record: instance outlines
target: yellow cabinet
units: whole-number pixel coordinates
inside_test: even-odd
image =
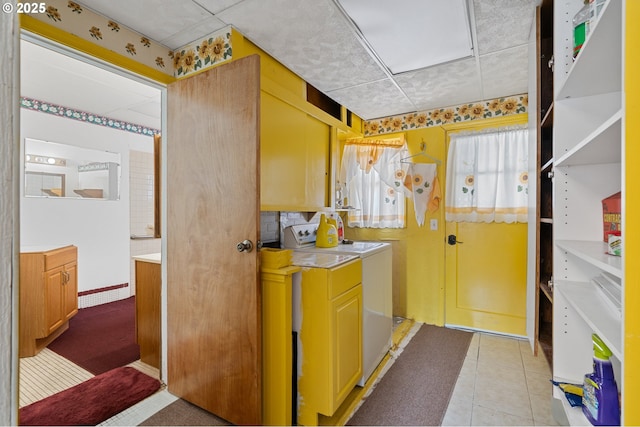
[[[292,326],[292,283],[294,274],[299,275],[301,267],[287,266],[278,269],[261,268],[262,304],[262,333],[263,343],[262,350],[263,372],[263,425],[276,425],[285,426],[292,425],[292,408],[293,396],[292,377],[293,373]]]
[[[312,268],[303,270],[301,287],[302,321],[300,329],[300,348],[298,357],[303,359],[298,381],[299,391],[298,425],[318,425],[318,415],[332,416],[355,386],[362,375],[362,312],[361,259],[332,269]]]
[[[74,245],[47,250],[22,251],[20,255],[20,292],[19,357],[25,357],[34,356],[68,328],[68,320],[78,312],[77,279],[77,249]]]
[[[331,126],[311,116],[303,111],[264,91],[261,94],[261,155],[260,160],[261,182],[261,210],[317,210],[329,207],[331,142]]]
[[[338,402],[342,402],[353,388],[362,375],[362,353],[361,349],[362,335],[362,288],[360,284],[331,301],[331,315],[330,328],[331,346],[334,350],[332,355],[333,361],[333,389],[328,404],[329,412],[333,413],[337,407]]]

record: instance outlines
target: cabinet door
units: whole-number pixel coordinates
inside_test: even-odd
[[[334,409],[338,407],[343,400],[351,391],[362,375],[362,286],[358,285],[337,297],[331,302],[331,330],[333,366],[333,395]]]
[[[136,338],[140,348],[141,361],[159,369],[160,365],[161,341],[161,303],[160,299],[161,287],[161,265],[154,263],[135,260],[136,294]]]
[[[40,334],[38,338],[43,338],[49,335],[64,323],[66,320],[63,314],[63,291],[62,289],[65,275],[63,266],[51,269],[45,272],[45,323],[41,329]]]
[[[313,210],[329,206],[330,126],[308,115],[304,112],[265,92],[261,93],[261,167],[261,210]]]
[[[77,274],[77,262],[65,264],[62,291],[64,321],[68,320],[76,314],[78,310]]]

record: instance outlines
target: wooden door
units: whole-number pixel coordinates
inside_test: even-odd
[[[445,324],[452,326],[460,326],[479,330],[526,336],[527,224],[446,222],[447,236],[455,236],[457,244],[446,244],[446,297]]]
[[[259,234],[259,118],[260,80],[259,57],[252,56],[217,67],[171,84],[168,89],[167,162],[167,304],[168,388],[170,392],[235,424],[261,424],[261,302],[257,250],[238,252],[237,244],[247,239],[256,244]]]

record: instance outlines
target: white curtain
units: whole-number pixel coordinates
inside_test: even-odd
[[[354,208],[347,215],[349,227],[386,228],[403,228],[405,224],[405,197],[403,193],[403,181],[406,174],[403,170],[401,159],[408,157],[408,152],[406,143],[400,146],[389,146],[381,144],[347,144],[344,149],[342,159],[340,180],[345,186],[348,205]]]
[[[527,222],[528,190],[528,131],[525,126],[470,133],[452,134],[448,153],[445,204],[446,220],[458,222]]]

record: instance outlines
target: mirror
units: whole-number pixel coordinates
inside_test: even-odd
[[[24,193],[26,197],[51,197],[111,200],[119,200],[120,192],[121,157],[119,153],[110,152],[64,144],[25,138],[25,156],[24,160],[25,182]]]

